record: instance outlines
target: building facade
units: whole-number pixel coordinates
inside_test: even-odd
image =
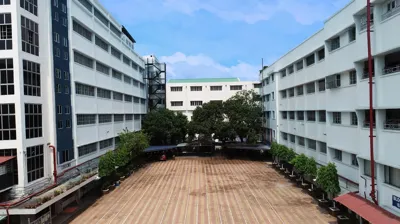
[[[354,0],[326,21],[322,29],[259,73],[262,84],[263,105],[268,137],[295,150],[298,154],[302,153],[314,158],[321,166],[333,161],[338,169],[341,192],[358,191],[361,196],[370,199],[371,181],[369,134],[369,126],[373,124],[376,168],[376,193],[380,206],[395,214],[400,215],[400,208],[394,199],[400,197],[400,152],[395,149],[397,140],[400,136],[400,102],[396,97],[400,90],[396,87],[400,80],[400,29],[392,29],[400,24],[400,0],[372,1],[373,7],[371,15],[373,22],[371,28],[374,79],[373,77],[373,90],[374,124],[369,123],[369,82],[368,84],[366,1]]]
[[[53,183],[54,163],[52,147],[55,147],[55,166],[58,174],[89,162],[96,169],[99,156],[115,148],[119,141],[118,134],[124,130],[136,131],[141,129],[141,120],[147,112],[148,90],[145,68],[145,59],[136,53],[134,49],[135,40],[124,27],[117,22],[97,0],[0,0],[0,69],[1,75],[0,90],[0,208],[2,202],[35,192]],[[1,207],[0,213],[5,214]],[[17,212],[10,210],[12,215]]]
[[[205,78],[203,79],[170,79],[167,83],[166,87],[167,101],[167,108],[174,111],[179,111],[188,117],[189,121],[191,120],[192,114],[196,107],[211,101],[225,101],[227,100],[241,90],[254,90],[258,93],[260,85],[258,81],[240,81],[239,78]]]

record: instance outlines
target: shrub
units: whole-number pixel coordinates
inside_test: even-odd
[[[339,192],[340,194],[340,189],[337,171],[336,167],[334,163],[328,163],[328,165],[327,166],[323,166],[318,169],[317,176],[317,184],[327,193],[332,197],[336,196]]]

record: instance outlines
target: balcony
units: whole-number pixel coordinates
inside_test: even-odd
[[[369,128],[370,126],[370,114],[369,110],[365,110],[364,113],[364,118],[363,127],[365,128]],[[373,110],[373,128],[376,128],[376,119],[375,110]]]
[[[369,68],[368,61],[364,61],[364,67],[362,77],[362,79],[367,79],[369,76]],[[375,76],[374,69],[374,59],[372,59],[372,74],[373,78]]]
[[[389,130],[400,130],[400,109],[390,109],[386,110],[386,120],[384,124],[384,129]]]
[[[362,31],[367,29],[367,14],[365,13],[362,17],[361,15],[359,22],[360,20],[360,29],[358,30]],[[371,27],[372,27],[374,23],[373,14],[372,12],[371,14]]]
[[[400,5],[398,5],[392,8],[382,15],[382,20],[385,20],[391,17],[396,14],[400,13]]]
[[[400,72],[400,52],[394,52],[396,53],[392,53],[385,56],[385,66],[383,70],[383,75],[385,75]]]
[[[15,185],[14,172],[15,167],[13,163],[16,163],[16,161],[14,161],[16,157],[14,156],[1,156],[0,159],[0,192],[8,189],[14,185]]]

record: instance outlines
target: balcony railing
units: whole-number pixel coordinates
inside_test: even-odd
[[[364,71],[364,73],[362,75],[362,79],[367,79],[369,76],[369,72],[368,71]],[[372,77],[374,77],[374,72],[372,72]]]
[[[400,64],[398,65],[397,65],[389,67],[385,67],[383,70],[383,75],[394,73],[400,72]]]
[[[384,124],[384,129],[395,130],[400,130],[400,119],[391,119],[387,120]]]
[[[370,127],[370,122],[369,121],[364,121],[363,126],[363,127],[368,128]],[[376,124],[374,121],[373,126],[373,128],[376,128]]]
[[[384,20],[398,13],[400,13],[400,5],[397,6],[389,11],[382,15],[382,20]]]

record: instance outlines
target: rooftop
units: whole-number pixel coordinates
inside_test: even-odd
[[[214,82],[238,82],[241,80],[238,78],[196,78],[194,79],[171,79],[167,82],[170,83],[197,83]]]

